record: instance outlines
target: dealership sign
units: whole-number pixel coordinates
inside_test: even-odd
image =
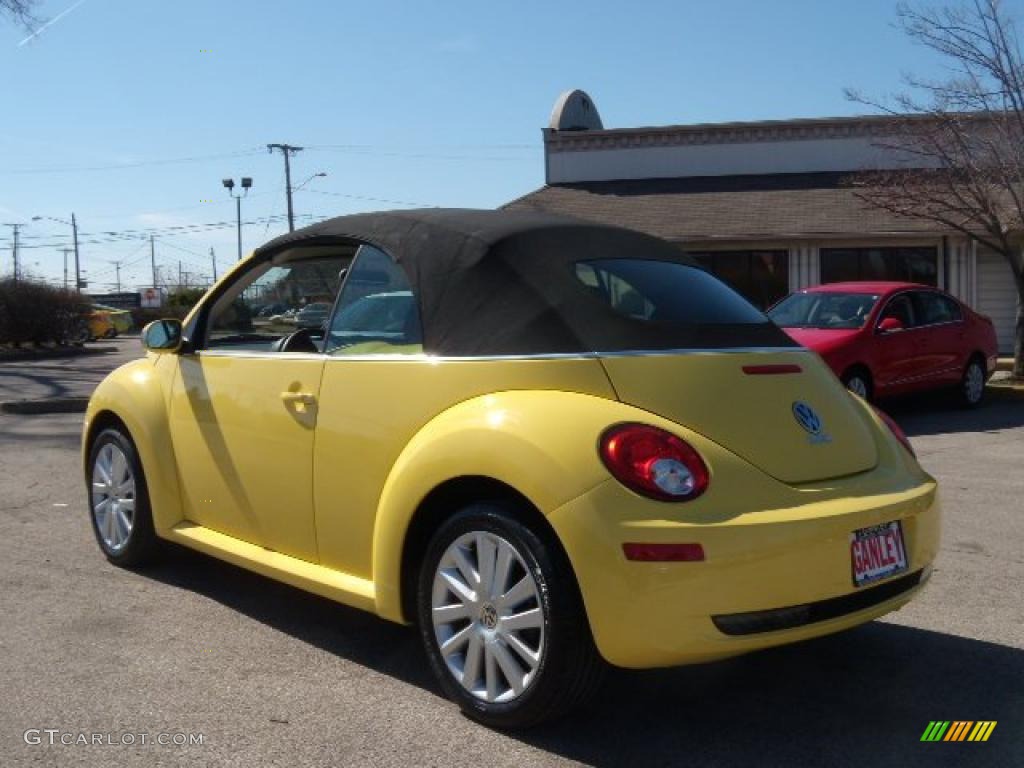
[[[162,303],[162,295],[158,288],[145,288],[140,292],[141,300],[141,307],[146,308],[159,308]]]

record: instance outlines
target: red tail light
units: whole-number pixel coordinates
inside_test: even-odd
[[[647,497],[662,501],[688,501],[701,495],[709,485],[709,471],[697,451],[680,438],[664,430],[649,425],[626,423],[611,427],[601,435],[599,450],[602,461],[614,477],[627,487]]]
[[[896,422],[890,416],[876,406],[875,411],[880,418],[909,453],[916,458],[916,453],[906,435]]]

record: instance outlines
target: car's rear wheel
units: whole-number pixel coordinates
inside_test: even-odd
[[[871,377],[867,370],[861,367],[856,367],[847,371],[842,378],[842,382],[847,389],[865,400],[871,401],[872,393],[872,382]]]
[[[151,560],[156,553],[159,541],[155,535],[144,474],[134,445],[128,435],[115,426],[103,430],[94,440],[90,451],[88,484],[89,491],[90,516],[94,533],[101,550],[112,563],[125,567],[142,565]]]
[[[963,373],[959,389],[959,398],[962,405],[969,408],[977,407],[983,401],[986,376],[983,362],[977,357],[973,357],[968,363]]]
[[[423,561],[417,590],[417,604],[420,632],[431,666],[446,694],[474,719],[497,728],[522,728],[556,717],[582,704],[598,687],[604,667],[594,644],[573,574],[560,551],[518,521],[510,508],[500,504],[474,504],[447,520],[433,536]]]

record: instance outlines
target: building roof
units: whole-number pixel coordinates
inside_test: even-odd
[[[861,115],[857,116],[800,118],[710,123],[702,123],[581,130],[544,130],[544,139],[551,149],[563,151],[609,148],[667,146],[682,144],[732,143],[753,141],[760,142],[779,140],[835,138],[890,135],[901,126],[935,119],[925,115]]]
[[[823,236],[894,235],[933,235],[943,233],[934,223],[902,217],[866,205],[858,199],[848,182],[852,174],[845,172],[816,173],[621,180],[548,185],[506,205],[509,209],[542,210],[635,229],[671,240],[685,242],[745,239],[769,239]]]

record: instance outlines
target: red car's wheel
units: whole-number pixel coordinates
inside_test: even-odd
[[[873,387],[870,373],[866,369],[859,367],[855,367],[846,372],[842,378],[843,385],[850,391],[867,401],[871,400],[873,393]]]
[[[959,390],[961,403],[966,407],[971,408],[976,407],[983,401],[986,376],[982,361],[977,357],[973,357],[968,363],[963,374]]]

